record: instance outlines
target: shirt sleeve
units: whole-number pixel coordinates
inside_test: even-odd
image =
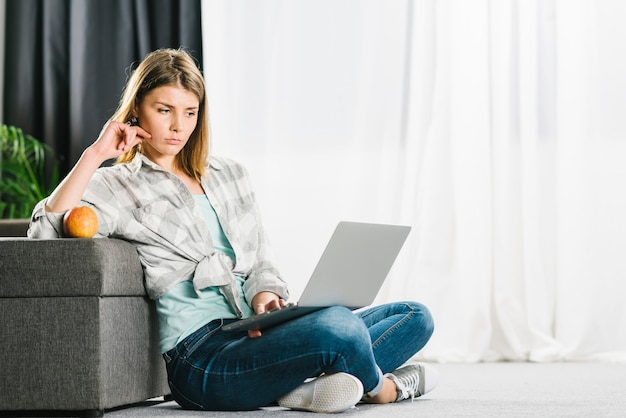
[[[64,213],[57,213],[47,212],[45,209],[47,198],[38,203],[34,208],[27,234],[28,238],[41,239],[51,239],[63,237],[63,219]]]
[[[96,172],[89,184],[80,202],[77,206],[88,206],[95,210],[98,217],[98,231],[95,237],[106,237],[112,234],[119,214],[113,192],[108,185],[105,177]],[[63,226],[63,219],[65,212],[58,213],[46,211],[45,207],[48,197],[38,203],[34,208],[27,234],[28,237],[38,239],[52,239],[65,237]]]

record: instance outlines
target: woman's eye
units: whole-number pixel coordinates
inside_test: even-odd
[[[159,109],[159,113],[165,114],[169,112],[169,109]]]
[[[187,116],[189,117],[193,117],[197,114],[194,112],[187,112]]]

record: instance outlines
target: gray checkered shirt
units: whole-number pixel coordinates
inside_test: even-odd
[[[189,189],[176,177],[139,153],[131,162],[98,169],[92,178],[83,196],[81,204],[94,208],[99,219],[98,237],[120,238],[135,244],[143,266],[146,290],[151,298],[157,298],[182,281],[191,279],[197,292],[209,286],[217,286],[237,315],[242,316],[239,293],[234,274],[247,278],[243,287],[247,302],[262,290],[274,292],[284,299],[288,298],[287,284],[280,278],[272,259],[267,239],[246,170],[239,164],[224,158],[211,157],[207,175],[202,180],[202,185],[217,215],[225,234],[235,253],[235,265],[227,255],[214,249],[207,224]],[[45,200],[35,206],[28,235],[32,238],[55,238],[63,236],[62,222],[63,214],[45,212]]]

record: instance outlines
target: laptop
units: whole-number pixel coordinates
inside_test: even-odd
[[[225,331],[238,331],[254,329],[262,330],[327,307],[339,305],[355,310],[372,304],[392,266],[408,235],[411,228],[407,226],[352,222],[343,221],[338,224],[323,253],[298,302],[288,304],[283,307],[226,324],[221,329]]]

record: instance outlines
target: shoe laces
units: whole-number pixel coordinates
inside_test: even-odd
[[[408,399],[410,398],[413,402],[416,396],[421,396],[421,393],[419,393],[419,381],[420,381],[418,373],[408,373],[401,376],[397,376],[392,374],[394,383],[396,384],[398,395],[397,401]]]

